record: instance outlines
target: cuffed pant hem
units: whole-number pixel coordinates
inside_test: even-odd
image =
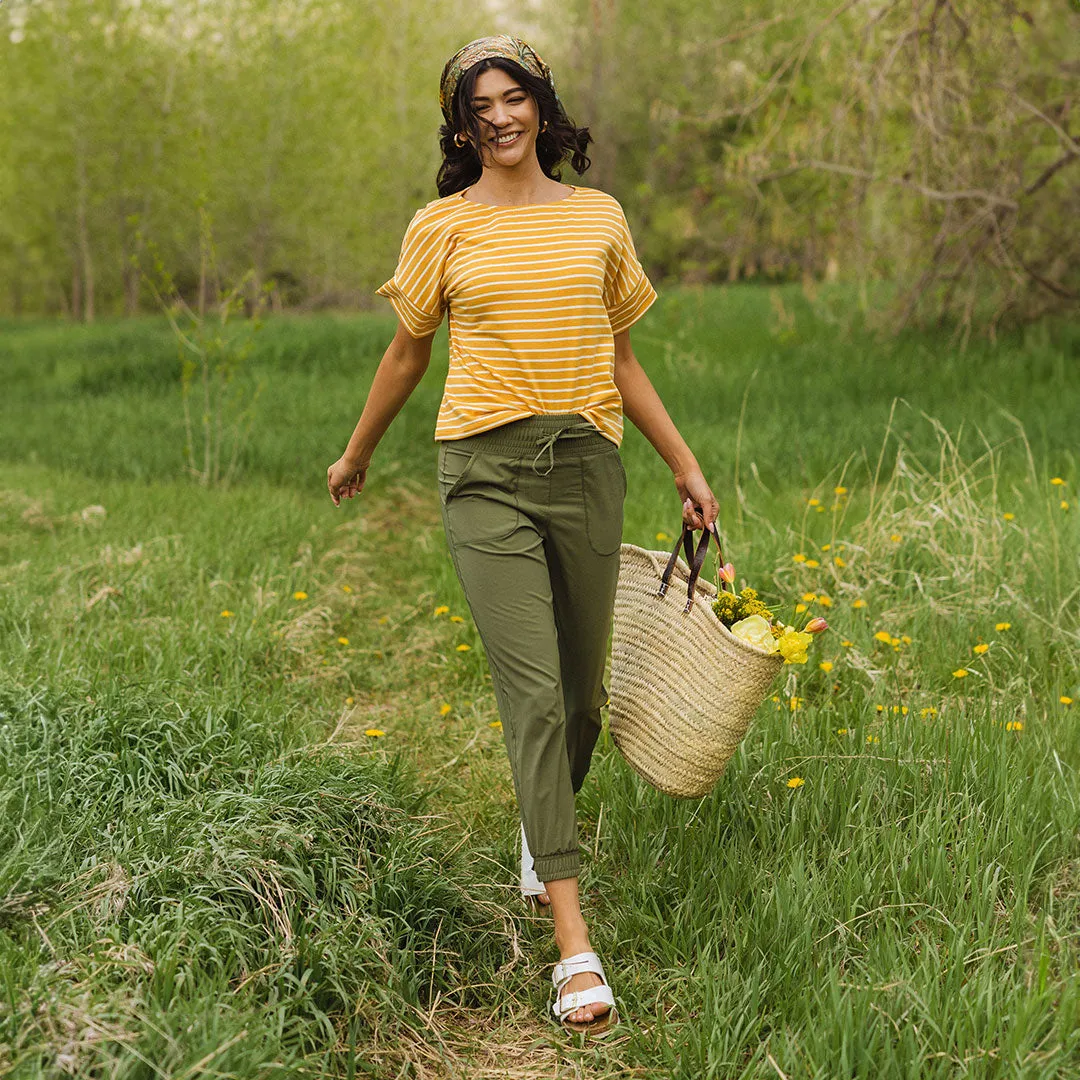
[[[535,856],[534,861],[534,869],[539,880],[545,883],[552,881],[578,877],[580,873],[580,854],[576,851],[546,856]]]

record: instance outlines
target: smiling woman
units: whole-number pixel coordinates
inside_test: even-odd
[[[345,453],[327,472],[334,503],[360,493],[375,446],[429,365],[432,336],[449,313],[450,365],[437,422],[439,498],[450,553],[484,646],[497,699],[521,820],[521,894],[551,911],[561,959],[553,975],[557,996],[552,1012],[567,1029],[601,1035],[618,1020],[612,988],[590,942],[577,891],[581,857],[574,801],[589,771],[607,697],[603,683],[619,564],[626,477],[619,452],[625,412],[671,468],[687,525],[716,529],[717,501],[630,347],[629,330],[657,298],[637,255],[620,202],[602,191],[561,183],[559,167],[568,157],[579,174],[588,168],[589,132],[568,120],[547,66],[525,42],[504,35],[472,41],[447,62],[440,87],[442,164],[438,177],[439,198],[417,211],[406,231],[396,272],[378,291],[392,302],[400,322]]]

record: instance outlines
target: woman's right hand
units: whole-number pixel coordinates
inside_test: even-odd
[[[329,492],[336,508],[340,506],[341,498],[352,498],[363,490],[369,465],[358,466],[354,463],[349,461],[343,456],[328,468],[327,478]]]

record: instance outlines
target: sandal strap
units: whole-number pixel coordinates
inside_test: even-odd
[[[588,951],[563,959],[555,965],[553,973],[553,982],[557,989],[561,990],[562,986],[576,975],[588,972],[596,973],[606,985],[607,980],[598,956],[595,952]]]
[[[613,1010],[615,1006],[614,996],[609,986],[606,985],[564,995],[551,1005],[554,1014],[560,1021],[578,1009],[591,1004],[606,1004]]]

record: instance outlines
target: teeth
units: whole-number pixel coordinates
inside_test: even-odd
[[[515,133],[508,136],[503,136],[497,137],[495,141],[498,143],[506,143],[512,141],[517,138],[520,133]]]

